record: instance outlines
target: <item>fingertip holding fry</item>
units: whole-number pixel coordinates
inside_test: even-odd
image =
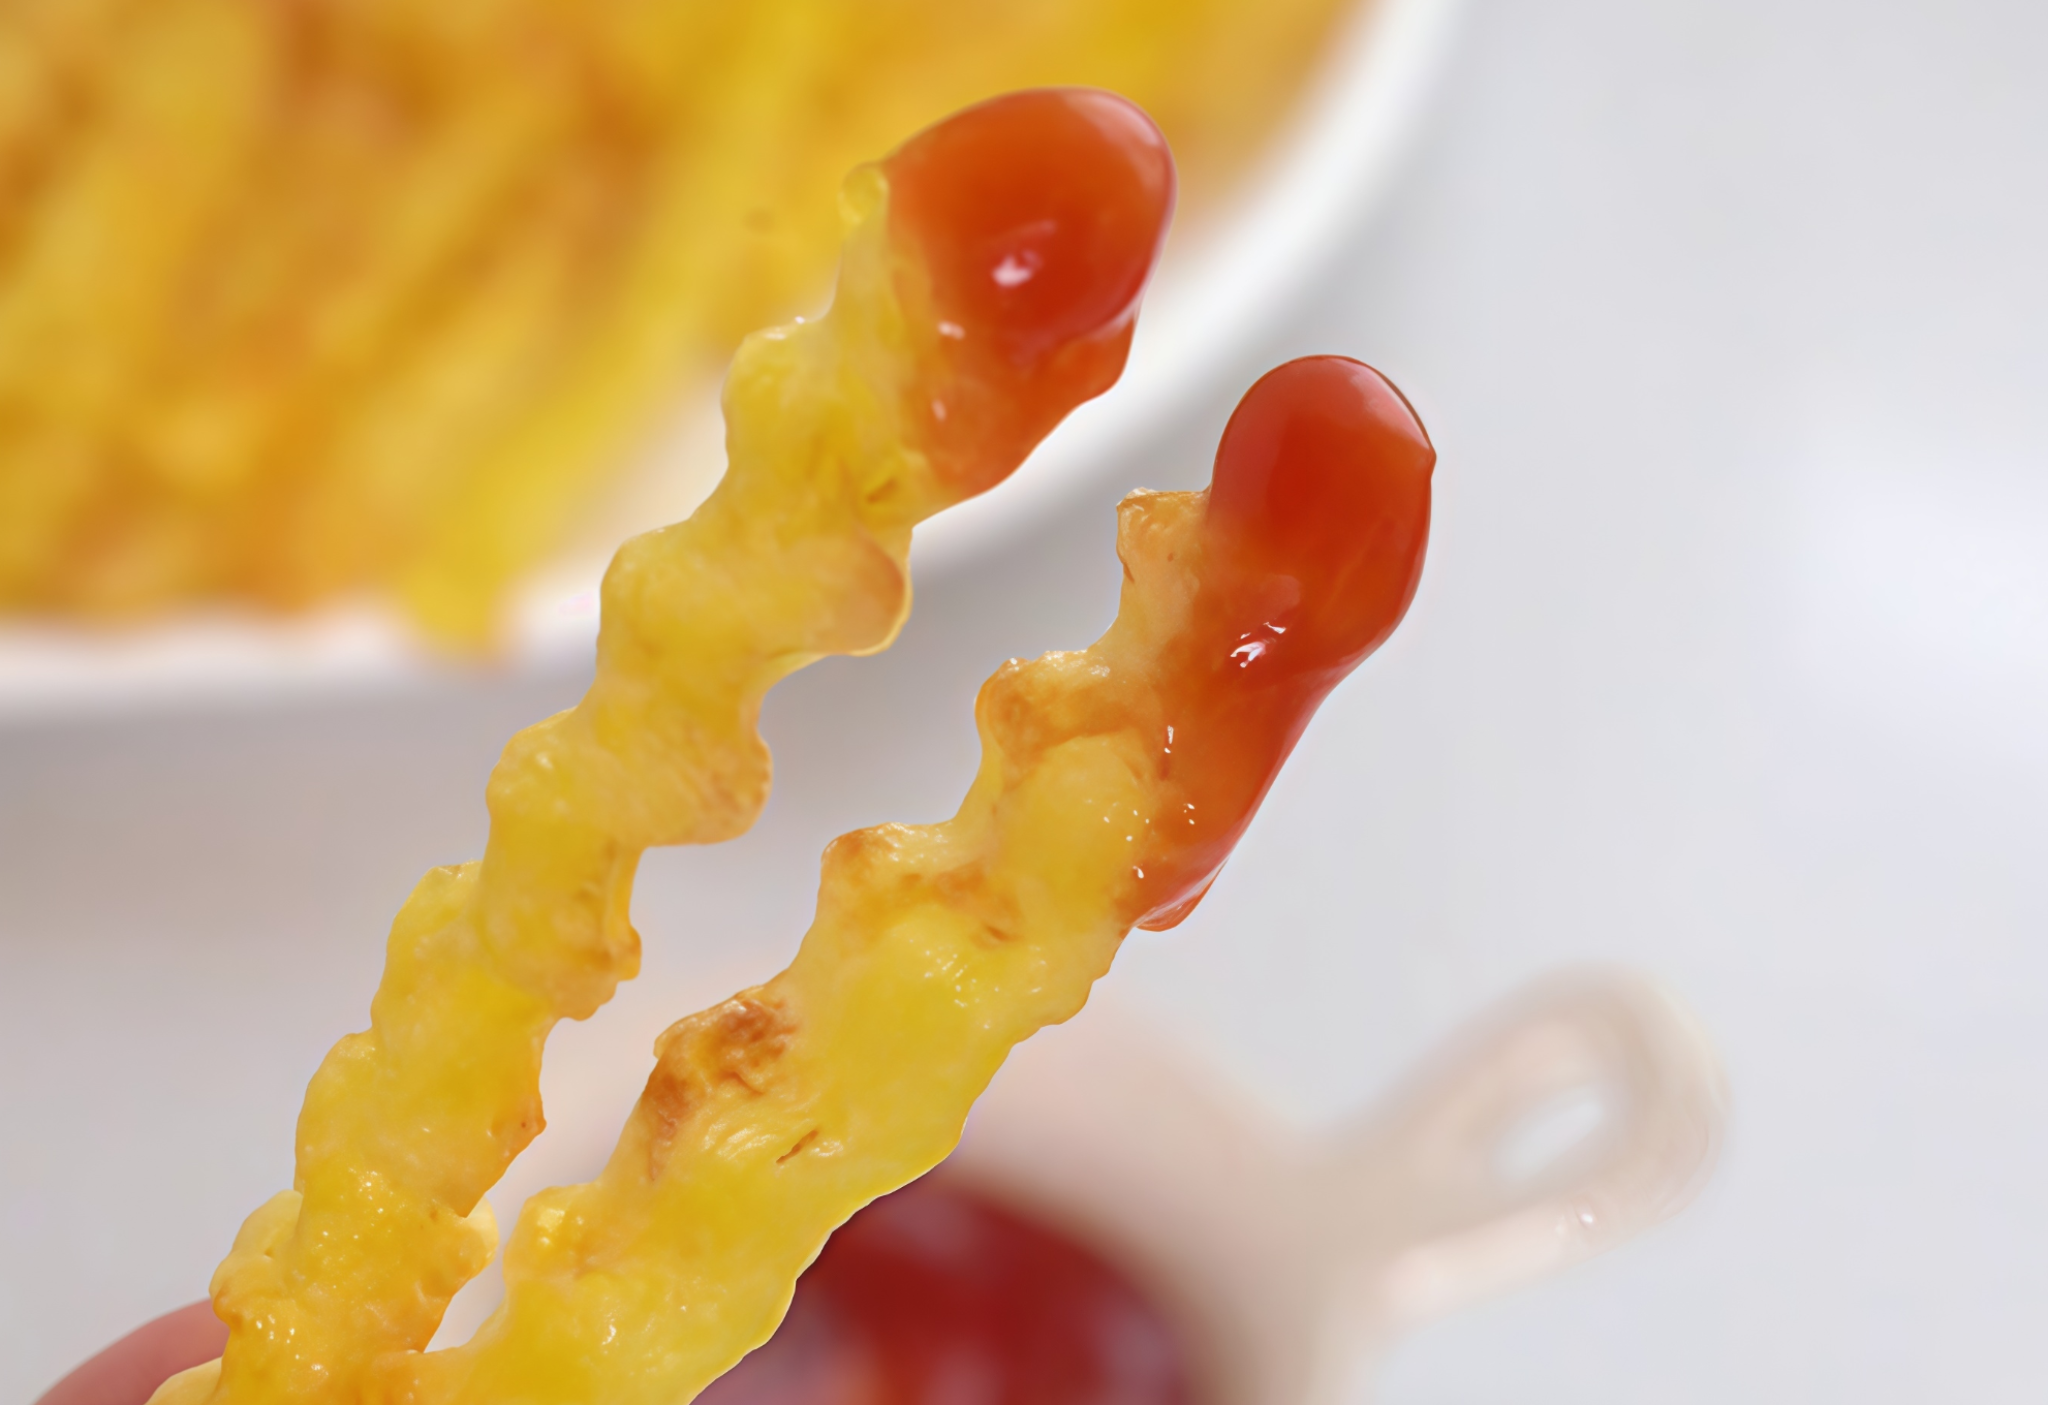
[[[161,1385],[188,1371],[204,1370],[225,1344],[227,1329],[204,1300],[154,1318],[76,1369],[38,1398],[35,1405],[143,1405]]]

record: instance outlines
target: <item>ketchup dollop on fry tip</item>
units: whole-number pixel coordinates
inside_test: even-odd
[[[1233,412],[1219,443],[1206,510],[1206,550],[1187,640],[1158,686],[1167,709],[1164,765],[1180,793],[1140,875],[1141,927],[1159,931],[1185,920],[1214,880],[1324,695],[1391,634],[1409,608],[1420,579],[1429,529],[1434,447],[1406,398],[1377,370],[1344,356],[1312,356],[1285,363],[1256,381]]]
[[[985,487],[992,445],[1007,459],[1042,436],[1078,402],[1105,391],[1122,371],[1140,297],[1161,247],[1174,204],[1177,177],[1166,141],[1148,115],[1128,100],[1100,90],[1056,87],[1009,94],[964,110],[914,136],[881,164],[890,190],[890,231],[921,268],[923,285],[904,301],[933,350],[957,369],[959,385],[915,410],[929,448],[949,477]]]

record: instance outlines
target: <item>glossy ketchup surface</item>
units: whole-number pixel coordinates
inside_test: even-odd
[[[1017,442],[1034,443],[1077,403],[1108,388],[1123,368],[1137,305],[1167,229],[1175,197],[1175,170],[1164,139],[1146,114],[1122,97],[1090,89],[1043,89],[1007,95],[966,110],[915,136],[881,164],[890,188],[890,236],[910,254],[916,275],[905,291],[906,312],[953,371],[952,382],[917,409],[929,450],[948,473],[973,487]]]
[[[1167,779],[1177,794],[1141,865],[1145,927],[1169,927],[1184,918],[1228,855],[1322,697],[1394,631],[1419,583],[1428,533],[1434,448],[1410,405],[1378,371],[1346,357],[1320,356],[1292,361],[1268,373],[1245,394],[1222,435],[1209,491],[1194,624],[1161,685],[1169,721],[1162,742]]]
[[[1154,1305],[1114,1266],[1066,1235],[951,1184],[927,1179],[865,1208],[836,1233],[798,1286],[790,1312],[774,1338],[699,1396],[700,1405],[1185,1405],[1192,1399],[1185,1358],[1172,1329]]]

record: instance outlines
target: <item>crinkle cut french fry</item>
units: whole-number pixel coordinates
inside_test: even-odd
[[[1076,1013],[1132,925],[1171,926],[1198,902],[1321,698],[1394,628],[1414,594],[1426,541],[1433,449],[1404,401],[1375,371],[1337,357],[1282,366],[1247,395],[1224,438],[1211,493],[1135,494],[1122,506],[1118,549],[1127,573],[1117,622],[1091,649],[1006,665],[983,689],[977,711],[984,760],[959,813],[936,826],[889,825],[844,836],[826,852],[817,917],[791,967],[770,982],[672,1027],[660,1041],[657,1066],[602,1177],[530,1200],[507,1251],[507,1302],[466,1347],[384,1360],[381,1399],[472,1405],[666,1405],[687,1400],[771,1333],[826,1235],[860,1206],[927,1171],[954,1147],[968,1109],[1016,1041]]]
[[[837,302],[825,319],[750,338],[726,383],[730,468],[718,491],[688,522],[628,542],[605,577],[596,679],[581,704],[515,737],[490,780],[491,834],[483,861],[427,876],[396,920],[369,1030],[340,1041],[313,1078],[298,1127],[296,1185],[252,1215],[212,1283],[215,1306],[232,1331],[224,1359],[166,1384],[162,1401],[347,1402],[370,1398],[372,1362],[424,1348],[452,1294],[488,1262],[496,1236],[479,1199],[542,1125],[537,1079],[543,1041],[559,1017],[587,1017],[638,964],[627,908],[637,855],[648,845],[715,842],[743,831],[762,806],[770,769],[755,723],[762,694],[780,676],[824,654],[872,652],[889,642],[909,606],[905,561],[914,522],[1001,479],[1066,411],[1115,381],[1172,203],[1173,171],[1162,140],[1142,113],[1108,94],[1062,89],[1015,95],[954,117],[848,181],[849,232]],[[975,259],[1030,261],[1034,278],[998,285]]]

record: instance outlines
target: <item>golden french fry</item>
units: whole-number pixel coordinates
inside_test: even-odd
[[[224,1361],[166,1385],[164,1400],[357,1401],[387,1388],[391,1360],[426,1346],[451,1295],[490,1260],[496,1236],[479,1199],[542,1126],[537,1078],[543,1042],[557,1019],[588,1017],[638,965],[627,908],[638,854],[649,845],[716,842],[745,830],[766,798],[769,757],[754,728],[761,698],[777,678],[823,655],[884,648],[909,608],[906,556],[915,522],[1002,479],[1070,407],[1104,390],[1122,370],[1138,301],[1172,209],[1173,174],[1163,141],[1141,112],[1109,94],[1064,89],[1015,95],[962,115],[847,182],[850,229],[838,297],[827,317],[749,339],[726,387],[732,469],[690,521],[629,541],[605,578],[597,677],[581,704],[515,737],[490,780],[492,830],[484,860],[424,878],[395,923],[369,1030],[339,1042],[312,1081],[298,1128],[296,1184],[251,1216],[213,1282],[214,1305],[232,1331]],[[987,275],[1007,259],[1031,264],[1033,278],[1001,286]]]

